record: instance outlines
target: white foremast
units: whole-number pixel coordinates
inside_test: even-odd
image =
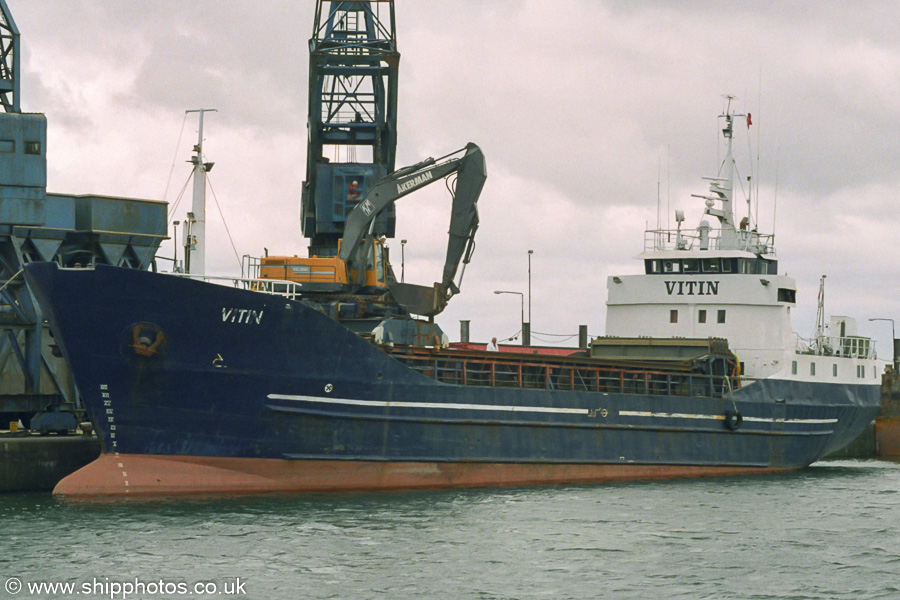
[[[193,165],[193,180],[192,211],[185,223],[185,260],[186,272],[194,274],[205,275],[205,236],[206,174],[212,167],[213,163],[204,163],[202,147],[203,143],[203,124],[205,112],[217,112],[216,109],[195,109],[186,111],[186,113],[199,112],[199,122],[198,141],[194,148],[194,154],[190,161]]]

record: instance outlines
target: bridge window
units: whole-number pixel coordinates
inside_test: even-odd
[[[722,309],[721,309],[717,311],[717,323],[722,324],[726,322],[726,310]]]
[[[792,289],[782,288],[778,288],[777,300],[781,302],[796,303],[796,291]]]
[[[25,141],[25,154],[37,155],[41,154],[41,141]]]
[[[707,321],[707,317],[706,312],[708,312],[704,309],[700,309],[698,312],[698,323],[706,323]]]
[[[664,272],[669,273],[677,273],[681,271],[681,266],[680,261],[674,260],[668,260],[663,262],[663,266]]]
[[[700,265],[698,259],[684,259],[682,265],[683,263],[683,272],[688,273],[698,273],[700,270]]]
[[[703,272],[710,273],[716,273],[720,271],[720,264],[719,259],[703,259],[702,264]]]

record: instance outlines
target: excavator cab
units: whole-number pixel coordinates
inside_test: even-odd
[[[350,282],[362,281],[365,288],[387,288],[387,274],[390,270],[390,266],[387,259],[388,253],[382,239],[371,239],[366,253],[365,274],[364,278],[360,278],[357,270],[352,268],[349,269]],[[341,243],[344,240],[340,240],[338,246],[339,252]]]

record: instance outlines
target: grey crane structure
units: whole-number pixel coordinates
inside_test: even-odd
[[[465,148],[437,159],[432,158],[398,170],[379,181],[348,215],[339,257],[347,263],[349,269],[364,275],[367,249],[372,245],[362,241],[373,235],[373,226],[379,214],[391,207],[401,198],[435,182],[456,175],[450,188],[453,196],[447,249],[441,281],[432,288],[397,282],[395,277],[389,277],[388,286],[396,300],[412,313],[431,316],[442,311],[450,297],[459,292],[458,283],[454,282],[459,266],[469,264],[474,248],[474,237],[478,227],[477,203],[487,177],[485,159],[480,147],[470,142]],[[454,156],[463,151],[461,158]]]
[[[88,266],[99,263],[146,269],[154,266],[155,254],[161,241],[167,237],[165,202],[89,195],[47,193],[47,119],[44,114],[22,112],[20,101],[20,33],[5,0],[0,0],[0,138],[0,416],[0,423],[21,420],[27,428],[64,433],[77,426],[78,393],[42,315],[41,309],[25,282],[22,271],[24,265],[33,261],[53,261],[63,267]]]
[[[318,0],[312,37],[310,41],[308,131],[306,178],[302,187],[301,210],[301,227],[304,236],[310,239],[309,256],[332,257],[337,255],[338,242],[343,236],[346,219],[358,200],[378,181],[394,171],[397,139],[397,98],[399,58],[394,26],[394,0],[338,1]],[[392,206],[381,213],[374,225],[374,234],[394,238],[396,214]]]

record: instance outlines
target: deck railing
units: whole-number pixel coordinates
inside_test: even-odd
[[[701,249],[718,250],[735,249],[760,254],[775,255],[774,234],[764,234],[751,230],[735,230],[733,240],[725,247],[721,229],[709,229],[707,235],[702,235],[695,229],[672,230],[668,229],[645,230],[644,251],[680,250],[694,250]]]
[[[178,273],[169,273],[169,275],[211,283],[224,286],[281,296],[290,299],[299,299],[303,290],[301,285],[295,282],[271,279],[245,278]]]
[[[850,357],[864,359],[877,359],[876,342],[870,338],[859,336],[824,336],[808,339],[795,334],[797,345],[797,351],[801,354],[808,354],[841,357]]]
[[[662,395],[723,397],[740,386],[740,378],[727,375],[708,375],[678,367],[657,369],[615,364],[597,364],[596,361],[544,356],[537,360],[534,356],[498,355],[481,352],[461,353],[457,356],[425,350],[407,349],[391,351],[392,356],[423,375],[439,382],[452,385],[557,390],[570,390],[605,393],[624,393]]]

